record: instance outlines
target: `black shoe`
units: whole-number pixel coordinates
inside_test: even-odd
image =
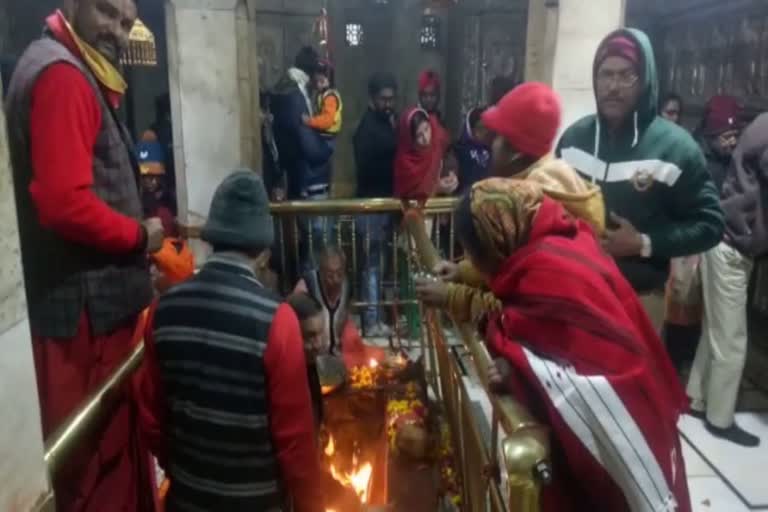
[[[760,440],[758,437],[747,432],[734,423],[730,427],[724,428],[717,427],[708,422],[707,421],[706,426],[708,431],[715,436],[745,447],[756,447],[760,445]]]
[[[701,411],[691,408],[690,408],[687,414],[695,418],[699,419],[703,421],[706,421],[706,413],[705,411]]]

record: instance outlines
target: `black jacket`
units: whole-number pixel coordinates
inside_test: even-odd
[[[368,109],[361,120],[353,138],[354,155],[357,172],[357,196],[362,198],[383,197],[393,197],[393,171],[397,140],[395,127],[388,117]]]
[[[288,186],[288,197],[294,199],[300,198],[304,190],[313,185],[330,183],[331,173],[330,159],[332,150],[319,133],[305,125],[302,120],[302,114],[310,115],[304,96],[296,84],[288,77],[284,77],[273,91],[270,98],[272,114],[274,118],[273,125],[274,136],[280,158],[280,164],[287,174]]]
[[[723,156],[715,152],[710,143],[707,139],[702,137],[698,140],[706,159],[708,170],[715,184],[717,191],[721,191],[730,164],[731,158],[730,156]]]

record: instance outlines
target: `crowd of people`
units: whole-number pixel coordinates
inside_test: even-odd
[[[455,318],[475,325],[495,359],[489,372],[496,391],[511,394],[551,429],[554,482],[542,489],[542,511],[594,510],[691,511],[677,421],[686,412],[701,419],[713,435],[747,447],[761,441],[735,424],[734,411],[747,350],[747,288],[754,259],[768,250],[767,215],[761,186],[768,168],[768,117],[763,114],[743,130],[740,102],[724,95],[711,99],[695,138],[678,125],[684,105],[674,94],[659,102],[654,54],[645,33],[626,28],[605,36],[592,62],[597,112],[569,126],[557,142],[562,110],[557,94],[544,83],[524,83],[494,96],[492,106],[471,108],[455,141],[440,114],[441,80],[432,70],[418,76],[419,104],[396,112],[398,85],[391,73],[376,73],[368,82],[369,107],[355,129],[353,142],[359,197],[399,197],[417,210],[434,195],[461,195],[454,217],[465,259],[441,262],[433,271],[439,279],[417,281],[417,294],[426,305],[447,308]],[[305,253],[307,265],[289,298],[283,297],[261,282],[276,236],[269,200],[328,198],[336,138],[344,126],[342,96],[334,87],[333,66],[306,47],[268,97],[272,120],[265,136],[265,180],[251,170],[235,170],[216,189],[201,237],[214,251],[198,270],[174,223],[173,203],[162,184],[167,171],[167,115],[134,147],[116,112],[126,88],[118,63],[137,13],[134,2],[70,1],[46,20],[44,33],[20,58],[10,82],[6,106],[25,280],[44,435],[51,435],[144,336],[145,361],[132,386],[115,395],[115,408],[102,427],[54,476],[59,511],[153,510],[150,452],[170,476],[167,510],[325,511],[329,496],[344,493],[319,463],[318,426],[323,414],[316,359],[321,352],[337,355],[348,365],[384,357],[380,350],[365,345],[351,318],[345,254],[337,248],[323,245],[317,255]],[[385,233],[399,227],[391,214],[369,218],[371,249],[366,271],[364,330],[369,336],[387,333],[377,304]],[[301,226],[309,238],[326,229],[328,219],[311,218]],[[686,393],[677,371],[693,358]]]

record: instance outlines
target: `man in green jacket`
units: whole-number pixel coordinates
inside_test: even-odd
[[[653,51],[649,40],[643,32],[633,29],[622,29],[609,34],[599,46],[593,65],[594,87],[598,112],[578,121],[565,131],[558,146],[558,153],[586,179],[601,186],[606,204],[608,227],[602,241],[605,249],[614,256],[622,272],[639,295],[653,322],[660,327],[663,320],[663,288],[668,275],[670,258],[703,252],[718,244],[723,235],[723,218],[718,196],[700,148],[685,130],[657,115],[658,81]]]

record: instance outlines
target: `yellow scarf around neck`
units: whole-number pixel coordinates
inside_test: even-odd
[[[99,82],[105,87],[110,90],[123,95],[127,89],[127,84],[119,70],[95,49],[79,37],[75,31],[63,15],[59,13],[64,25],[80,51],[82,57]]]

